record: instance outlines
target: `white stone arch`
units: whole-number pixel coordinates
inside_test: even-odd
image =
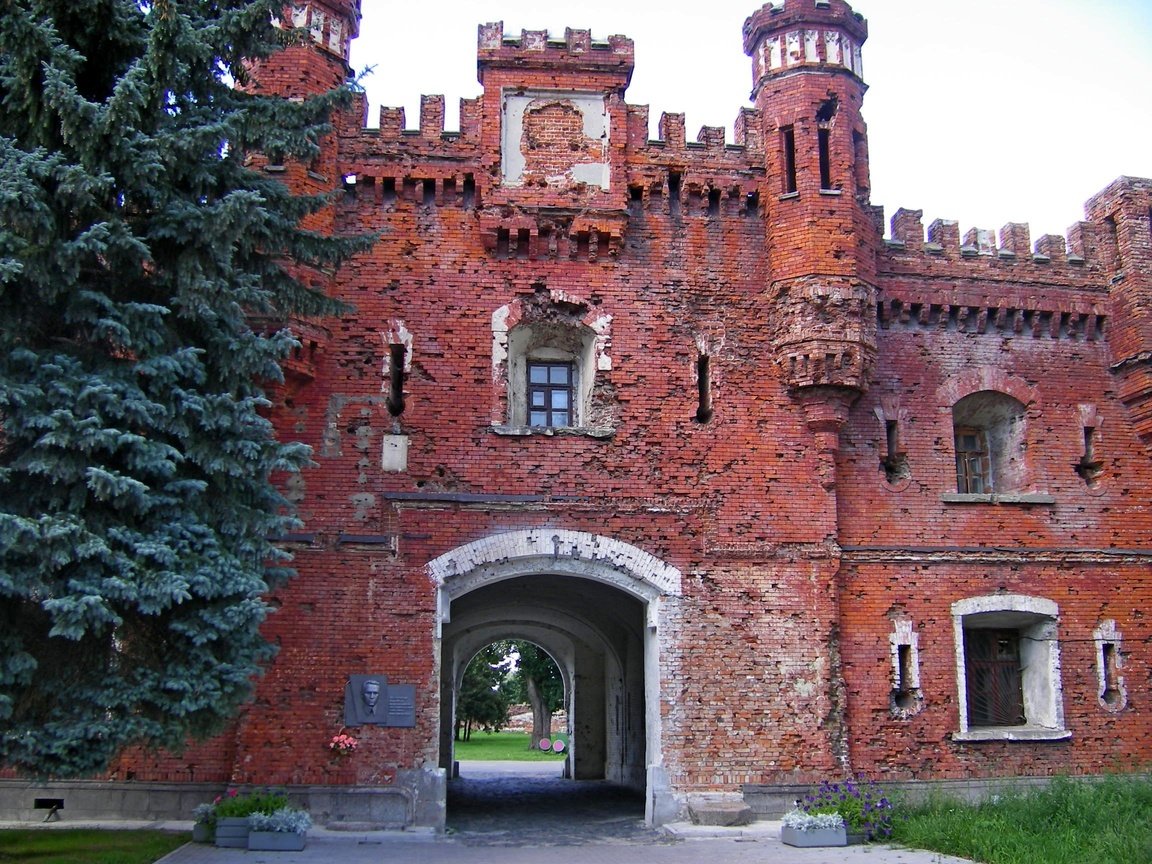
[[[663,768],[660,717],[660,641],[658,634],[663,600],[681,595],[683,577],[680,570],[638,547],[614,538],[566,529],[540,527],[499,533],[452,549],[427,563],[426,572],[438,591],[437,638],[443,638],[443,624],[456,628],[460,622],[452,623],[452,601],[498,582],[536,576],[570,577],[598,582],[624,592],[642,603],[643,611],[642,633],[636,633],[644,651],[637,667],[636,685],[643,679],[644,752],[646,765],[638,765],[646,792],[646,818],[650,824],[659,824],[672,818],[676,805],[669,794],[668,781]],[[475,633],[468,641],[472,646],[491,634]],[[460,658],[443,657],[441,663],[455,664]],[[523,621],[515,629],[524,630]]]
[[[438,589],[438,620],[441,624],[450,620],[451,600],[490,583],[536,573],[570,575],[602,582],[623,590],[648,604],[647,626],[657,628],[660,596],[680,596],[682,575],[679,570],[637,547],[616,539],[574,530],[547,528],[532,528],[496,534],[453,549],[430,561],[425,570]]]

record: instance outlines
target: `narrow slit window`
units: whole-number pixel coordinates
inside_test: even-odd
[[[389,177],[384,177],[382,183],[382,202],[384,206],[394,206],[397,199],[397,191],[395,178]]]
[[[795,131],[793,126],[786,126],[781,129],[782,164],[783,174],[783,190],[785,194],[791,194],[797,192],[797,177]]]
[[[818,141],[820,184],[821,190],[832,190],[830,151],[830,128],[818,128]]]
[[[435,179],[424,179],[422,182],[422,203],[426,206],[431,206],[435,204]]]
[[[680,213],[681,177],[680,173],[673,171],[669,171],[668,178],[669,212],[673,215],[677,215]]]
[[[712,217],[719,216],[721,209],[721,189],[714,189],[709,190],[708,197],[708,215]]]
[[[470,173],[464,174],[462,194],[463,192],[463,208],[470,209],[474,206],[475,200],[476,189],[474,176]]]
[[[1119,704],[1123,700],[1119,684],[1118,667],[1118,654],[1117,647],[1114,643],[1106,642],[1102,644],[1101,660],[1105,687],[1101,697],[1108,706],[1113,707]]]

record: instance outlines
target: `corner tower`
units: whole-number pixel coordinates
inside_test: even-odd
[[[875,289],[875,258],[879,235],[868,201],[869,189],[866,128],[860,113],[866,86],[862,78],[861,48],[867,37],[867,22],[842,0],[788,0],[762,6],[744,24],[744,50],[753,60],[753,99],[762,116],[767,171],[763,195],[773,346],[788,388],[804,407],[810,430],[822,437],[822,451],[838,449],[838,434],[852,402],[867,389],[876,354]]]

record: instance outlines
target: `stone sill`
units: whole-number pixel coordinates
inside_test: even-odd
[[[563,436],[586,437],[600,440],[614,437],[616,431],[614,427],[542,427],[494,425],[490,429],[497,435],[508,437],[544,436],[548,437]]]
[[[1071,739],[1071,730],[1032,726],[1007,726],[1005,727],[984,727],[955,733],[951,736],[953,741],[968,742],[1001,741],[1017,742],[1060,741]]]
[[[983,504],[1052,505],[1056,503],[1053,494],[1034,492],[1032,493],[993,493],[989,494],[941,493],[941,501],[946,504]]]

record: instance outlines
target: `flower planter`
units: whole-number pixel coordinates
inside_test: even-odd
[[[250,831],[247,840],[247,848],[251,851],[302,851],[305,846],[306,836],[295,832]]]
[[[206,823],[198,822],[193,824],[192,835],[192,841],[198,843],[209,843],[213,842],[214,836],[213,825]]]
[[[243,817],[221,817],[216,821],[215,842],[216,847],[233,848],[248,848],[249,822],[248,817]]]
[[[796,847],[831,847],[848,845],[845,827],[833,828],[819,828],[807,830],[800,830],[791,826],[786,825],[781,827],[781,839],[783,843]]]

